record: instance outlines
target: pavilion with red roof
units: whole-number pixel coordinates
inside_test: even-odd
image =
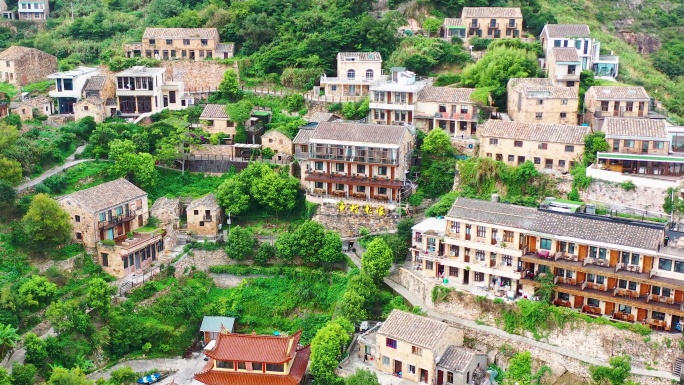
[[[202,372],[196,374],[194,378],[198,381],[208,385],[297,385],[301,383],[307,368],[310,354],[310,346],[303,347],[299,346],[301,331],[289,336],[279,336],[248,334],[239,334],[221,331],[214,346],[204,352],[210,359]]]

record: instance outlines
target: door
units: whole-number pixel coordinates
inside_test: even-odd
[[[463,284],[469,284],[470,270],[464,269],[464,275]]]
[[[403,366],[401,361],[397,360],[395,360],[394,363],[394,374],[398,374],[398,373],[402,372],[402,366]]]
[[[617,265],[619,257],[619,252],[616,250],[611,250],[610,253],[609,262],[609,266],[613,267]]]
[[[163,98],[163,105],[164,107],[168,107],[169,103],[169,99],[167,95],[164,95]]]
[[[639,322],[642,321],[647,318],[647,310],[645,309],[638,308],[637,311],[637,320],[635,321]]]
[[[615,307],[615,304],[611,302],[606,302],[605,306],[605,310],[604,314],[607,315],[612,315],[614,311]]]
[[[536,252],[536,237],[534,236],[527,236],[527,247],[529,251],[529,252],[533,253]]]
[[[443,384],[444,380],[444,372],[442,370],[438,370],[437,375],[437,384]]]
[[[679,290],[675,290],[674,298],[674,302],[677,303],[679,303],[683,302],[684,298],[684,291]]]
[[[608,290],[612,290],[617,286],[617,282],[616,278],[608,277],[607,282],[607,288]]]
[[[139,269],[140,269],[140,262],[141,264],[140,256],[140,252],[136,252],[135,255],[135,266],[136,270]]]
[[[584,297],[575,295],[574,297],[574,301],[573,306],[575,309],[581,309],[584,304]]]
[[[578,260],[581,261],[586,258],[586,257],[588,253],[588,246],[586,245],[580,245],[579,248],[578,256]]]
[[[644,273],[648,273],[651,271],[653,263],[653,257],[651,256],[644,256],[643,263],[642,272]]]
[[[644,297],[647,296],[650,290],[650,285],[643,283],[640,284],[640,288],[639,294]]]
[[[428,382],[428,371],[425,369],[420,369],[420,381],[427,384]]]

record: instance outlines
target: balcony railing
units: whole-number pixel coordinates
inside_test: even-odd
[[[205,222],[212,222],[213,220],[212,216],[210,215],[204,215],[202,219]]]
[[[98,228],[104,230],[114,227],[119,224],[130,221],[136,218],[137,214],[137,211],[133,211],[126,214],[119,215],[107,220],[98,222]]]
[[[394,165],[398,164],[398,159],[385,158],[371,157],[359,156],[343,155],[325,154],[309,152],[309,158],[313,159],[332,160],[352,162],[363,163],[386,164]]]
[[[499,23],[488,23],[487,25],[488,29],[498,29],[499,27]]]
[[[606,267],[609,266],[609,261],[606,259],[588,257],[583,260],[583,266],[587,266],[589,264]]]
[[[507,23],[506,25],[506,29],[517,29],[518,27],[518,23]]]

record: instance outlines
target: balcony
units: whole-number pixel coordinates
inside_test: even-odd
[[[210,215],[205,215],[202,217],[202,221],[207,222],[212,222],[213,220],[212,216]]]
[[[587,257],[583,260],[583,266],[588,266],[586,265],[590,264],[603,267],[608,267],[610,262],[606,259]]]
[[[445,240],[446,244],[461,246],[472,249],[481,250],[498,254],[508,255],[514,257],[521,257],[523,254],[523,250],[521,250],[512,242],[497,242],[493,240],[485,238],[475,237],[468,239],[456,238],[459,234],[447,233]]]
[[[519,27],[518,23],[507,23],[506,25],[506,29],[518,29]]]
[[[479,121],[479,113],[459,113],[455,112],[451,113],[447,112],[437,112],[432,116],[426,116],[426,117],[446,120],[465,121]],[[416,117],[420,118],[426,115],[420,115],[420,112],[416,112]]]
[[[358,84],[375,85],[389,80],[389,75],[382,74],[378,78],[354,77],[356,78],[336,77],[329,77],[324,75],[320,77],[320,84]]]
[[[366,176],[356,176],[310,172],[305,175],[305,181],[330,183],[339,184],[345,184],[377,187],[400,188],[404,185],[403,181],[396,179],[391,181],[389,178],[375,177],[371,178]]]
[[[124,236],[116,240],[114,245],[106,245],[101,242],[98,244],[98,248],[106,248],[114,250],[119,249],[120,255],[124,256],[135,252],[150,245],[161,241],[166,232],[160,230],[162,229],[155,230],[157,231],[140,233],[135,231],[132,239]]]
[[[360,163],[377,164],[398,165],[398,161],[396,159],[376,157],[357,156],[347,155],[339,155],[320,153],[309,153],[309,159],[334,160],[338,161]]]
[[[131,211],[131,212],[113,217],[108,220],[98,222],[98,228],[101,230],[107,230],[114,227],[118,225],[132,220],[137,217],[137,211]]]
[[[475,22],[471,22],[468,26],[469,28],[474,29],[480,28],[480,27],[479,23]]]
[[[499,23],[488,23],[487,26],[488,29],[499,29]]]

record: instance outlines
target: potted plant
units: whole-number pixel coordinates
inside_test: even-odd
[[[501,245],[501,247],[506,248],[507,246],[506,242],[502,242]]]
[[[132,240],[133,238],[133,232],[128,232],[127,235],[127,239]]]

